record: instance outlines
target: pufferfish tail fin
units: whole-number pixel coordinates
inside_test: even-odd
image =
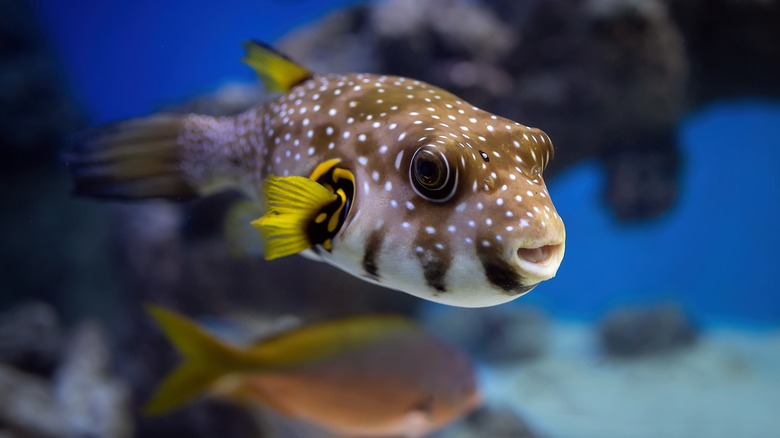
[[[163,414],[188,402],[209,390],[220,378],[228,374],[250,368],[254,365],[245,350],[222,341],[201,328],[191,320],[177,313],[149,304],[147,310],[164,332],[170,341],[183,357],[183,363],[168,375],[157,388],[155,393],[143,408],[143,414],[152,416]]]
[[[164,198],[175,200],[185,200],[198,196],[198,191],[183,175],[180,164],[180,149],[177,139],[186,122],[186,116],[171,114],[162,114],[149,117],[119,122],[87,132],[64,159],[72,174],[74,182],[74,194],[102,198],[125,199]]]
[[[253,40],[243,42],[243,46],[247,54],[241,60],[253,68],[262,81],[268,91],[274,91],[287,92],[296,85],[312,77],[312,73],[269,46],[263,43]]]

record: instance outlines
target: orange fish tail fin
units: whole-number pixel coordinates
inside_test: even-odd
[[[249,366],[246,353],[242,350],[218,339],[201,328],[184,316],[149,304],[147,310],[164,332],[166,336],[183,357],[181,365],[170,373],[158,386],[155,393],[142,409],[145,415],[160,415],[183,405],[209,390],[217,380],[231,373],[245,369]]]
[[[198,193],[191,183],[187,181],[181,169],[181,153],[178,140],[187,120],[186,115],[163,114],[116,123],[90,131],[77,144],[73,151],[65,156],[65,160],[71,171],[75,185],[74,194],[102,198],[125,199],[164,198],[180,200],[196,197]]]

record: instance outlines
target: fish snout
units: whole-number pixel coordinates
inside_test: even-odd
[[[554,277],[562,261],[565,248],[565,241],[561,238],[560,240],[541,244],[537,243],[521,244],[515,252],[515,263],[518,268],[520,274],[528,284],[536,284]]]

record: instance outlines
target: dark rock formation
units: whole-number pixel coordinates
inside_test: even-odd
[[[668,305],[659,307],[637,308],[621,308],[613,311],[602,320],[599,325],[599,335],[600,343],[605,354],[615,357],[630,358],[673,352],[683,347],[691,345],[698,338],[698,331],[682,310],[675,306]]]
[[[693,105],[701,105],[714,100],[747,98],[776,99],[780,97],[780,43],[780,3],[773,0],[667,0],[671,15],[683,35],[690,61],[689,99]]]
[[[0,316],[0,361],[31,373],[42,376],[47,377],[52,375],[59,360],[62,336],[59,318],[52,307],[40,302],[29,302],[12,309]]]
[[[83,125],[83,119],[68,92],[58,65],[51,53],[27,2],[20,0],[0,0],[0,89],[0,171],[5,173],[18,171],[28,165],[39,166],[43,163],[56,163],[65,135]]]
[[[455,344],[460,345],[480,360],[491,363],[512,362],[531,360],[543,354],[549,340],[547,316],[539,309],[507,305],[480,309],[465,309],[453,308],[443,309],[428,320],[426,324],[431,331]]]
[[[506,406],[500,406],[486,405],[475,411],[458,424],[439,433],[434,434],[431,438],[468,438],[479,437],[502,438],[539,438],[543,436],[531,428],[524,419],[519,416],[514,410]]]

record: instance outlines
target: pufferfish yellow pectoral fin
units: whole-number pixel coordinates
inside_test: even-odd
[[[254,69],[264,84],[267,90],[284,92],[288,91],[293,87],[311,77],[312,73],[283,55],[266,45],[257,41],[250,40],[243,43],[243,46],[247,54],[241,60]]]
[[[265,239],[264,246],[264,255],[267,261],[298,253],[311,247],[312,243],[307,233],[307,227],[311,222],[316,220],[324,208],[340,198],[320,184],[309,178],[297,176],[278,177],[270,174],[265,183],[264,190],[267,202],[268,211],[260,218],[252,222],[252,226],[259,230]]]

